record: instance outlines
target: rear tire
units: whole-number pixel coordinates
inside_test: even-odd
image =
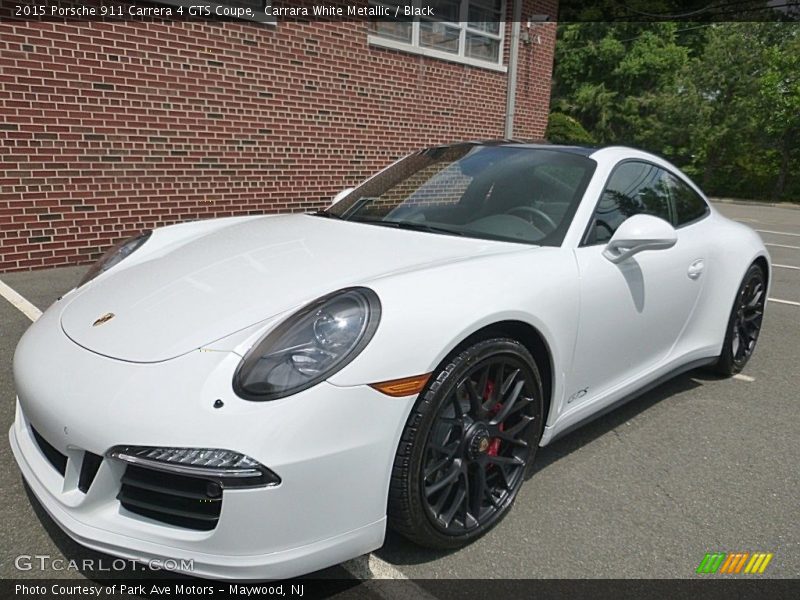
[[[763,314],[767,290],[765,273],[761,266],[754,263],[749,268],[737,292],[728,322],[722,352],[712,368],[717,374],[728,377],[740,372],[748,362],[755,349],[763,320]]]
[[[431,377],[428,387],[420,395],[407,421],[397,452],[392,472],[388,502],[389,526],[418,545],[439,549],[459,548],[485,534],[508,513],[534,459],[543,428],[543,399],[541,378],[534,359],[522,344],[510,338],[496,338],[478,342],[446,361]]]

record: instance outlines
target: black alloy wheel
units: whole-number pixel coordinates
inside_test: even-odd
[[[767,297],[767,286],[766,279],[763,269],[757,264],[753,264],[748,270],[737,293],[729,320],[722,352],[714,368],[721,374],[727,376],[740,372],[748,362],[754,351],[762,327],[764,310]]]
[[[507,514],[533,461],[541,434],[543,409],[541,379],[534,359],[519,342],[505,338],[496,338],[476,343],[445,363],[432,377],[428,389],[420,395],[407,423],[397,455],[390,488],[389,509],[390,526],[421,545],[437,548],[453,548],[462,546],[487,532]]]

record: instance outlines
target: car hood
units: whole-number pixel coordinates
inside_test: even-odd
[[[351,285],[364,284],[378,277],[490,254],[516,252],[529,246],[404,230],[303,215],[280,215],[228,222],[169,245],[169,251],[159,247],[159,230],[132,259],[71,294],[61,316],[62,329],[73,341],[87,349],[112,358],[134,362],[160,362],[179,356],[294,308],[334,290]],[[95,321],[111,312],[114,317],[94,326]]]

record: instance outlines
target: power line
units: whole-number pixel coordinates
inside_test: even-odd
[[[690,27],[686,28],[678,29],[673,32],[676,34],[694,30],[708,27],[720,24],[717,22],[713,23],[708,23]],[[650,31],[645,31],[633,37],[627,38],[621,40],[617,40],[618,42],[623,43],[634,41],[638,39],[647,33],[650,33]]]
[[[714,26],[727,21],[715,21],[713,22],[700,24],[689,27],[677,29],[673,32],[676,34]],[[651,31],[644,31],[635,36],[618,40],[617,41],[621,43],[625,43],[637,40]],[[769,7],[769,9],[786,7],[789,6],[798,6],[798,3],[789,3],[787,4],[777,5],[773,7]],[[720,13],[717,16],[725,14],[733,14],[732,12],[730,13]],[[772,21],[772,23],[781,23],[781,21]],[[766,10],[762,8],[756,10]]]
[[[666,21],[680,19],[703,14],[704,18],[715,19],[729,15],[738,15],[769,11],[773,12],[783,8],[795,8],[800,9],[800,2],[797,0],[788,0],[784,4],[766,5],[757,7],[743,8],[738,9],[733,7],[744,5],[752,4],[754,0],[737,0],[732,2],[724,0],[716,4],[710,4],[700,9],[694,11],[681,14],[669,14],[648,13],[631,8],[626,5],[624,8],[632,13],[656,19],[662,19]],[[615,20],[621,21],[625,17],[620,17]],[[785,11],[784,14],[789,15],[791,11]],[[714,13],[717,9],[721,9]]]
[[[698,15],[706,12],[712,8],[712,3],[704,7],[687,13],[677,14],[650,13],[637,10],[625,5],[624,6],[625,9],[635,14],[652,18],[665,19],[680,19]]]
[[[735,15],[750,13],[770,11],[776,11],[782,8],[800,8],[800,3],[796,0],[790,0],[785,3],[758,7],[729,10],[725,10],[718,13],[712,13],[710,17],[717,17],[730,14]],[[741,1],[725,7],[728,8],[731,6],[749,3],[746,1]],[[788,15],[790,11],[782,11],[784,15]]]

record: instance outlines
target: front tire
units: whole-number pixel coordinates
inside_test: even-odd
[[[509,338],[496,338],[478,342],[446,361],[431,377],[429,386],[419,397],[407,421],[395,459],[389,491],[388,514],[390,527],[420,545],[440,549],[458,548],[485,534],[508,513],[534,459],[543,426],[543,399],[541,378],[535,360],[521,343]]]
[[[767,289],[765,273],[761,266],[754,263],[749,268],[736,295],[729,319],[721,355],[713,366],[713,370],[719,374],[728,377],[740,372],[748,362],[754,351],[762,325]]]

